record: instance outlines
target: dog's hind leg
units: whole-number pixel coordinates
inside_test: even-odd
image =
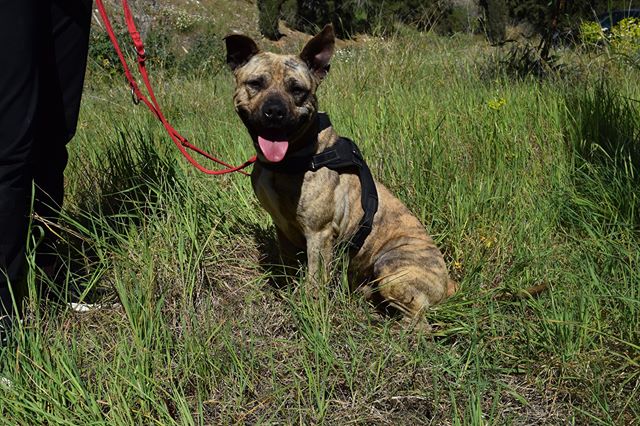
[[[425,271],[418,268],[408,268],[397,271],[393,275],[382,278],[377,285],[377,289],[387,305],[401,312],[405,315],[411,317],[415,317],[419,315],[426,309],[442,301],[446,296],[447,291],[446,276],[444,280],[438,276],[417,276],[418,274],[423,275]]]
[[[389,253],[388,256],[383,256],[376,264],[374,270],[377,291],[387,305],[396,309],[410,317],[414,317],[420,314],[423,310],[440,302],[445,299],[450,291],[449,279],[444,261],[439,253],[432,253],[428,251],[416,259],[415,252],[407,251],[398,253]]]

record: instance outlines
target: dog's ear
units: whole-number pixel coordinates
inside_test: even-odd
[[[325,77],[329,70],[330,66],[329,62],[334,52],[335,44],[335,34],[332,24],[327,24],[322,31],[315,36],[306,44],[301,53],[300,57],[307,65],[314,75],[321,79]]]
[[[227,63],[231,70],[235,70],[239,67],[247,63],[253,56],[259,52],[259,49],[255,42],[248,36],[237,34],[230,34],[224,38],[227,54],[226,59]]]

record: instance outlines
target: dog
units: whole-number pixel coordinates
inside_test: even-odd
[[[309,290],[314,294],[322,280],[327,277],[336,246],[342,243],[350,245],[348,273],[351,290],[362,290],[366,297],[385,311],[404,314],[406,318],[417,318],[425,309],[442,301],[456,290],[456,285],[449,277],[443,256],[418,219],[383,185],[364,175],[370,174],[355,145],[346,145],[350,162],[341,170],[312,164],[343,141],[332,127],[325,113],[319,112],[316,90],[329,71],[330,61],[335,49],[335,34],[332,26],[328,25],[309,41],[298,56],[262,52],[251,38],[236,33],[225,37],[228,65],[234,73],[236,86],[233,98],[235,109],[250,134],[257,153],[257,160],[251,174],[252,187],[261,205],[270,215],[275,225],[281,257],[285,265],[294,262],[298,253],[306,252]]]

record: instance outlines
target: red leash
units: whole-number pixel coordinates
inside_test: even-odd
[[[129,83],[135,103],[142,101],[156,116],[161,122],[169,135],[184,157],[195,167],[202,172],[211,175],[219,175],[239,171],[244,174],[249,175],[243,169],[257,160],[255,155],[240,166],[232,166],[216,158],[197,147],[193,145],[174,128],[170,124],[162,113],[149,80],[145,64],[146,56],[144,45],[136,26],[127,0],[122,0],[125,20],[137,54],[138,69],[147,90],[149,98],[144,95],[133,77],[125,59],[105,10],[102,0],[96,0],[96,5],[103,21],[105,28],[123,67],[124,72]],[[191,150],[227,168],[219,170],[207,169],[191,156],[187,149]]]

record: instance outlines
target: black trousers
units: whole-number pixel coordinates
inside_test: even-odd
[[[86,65],[92,4],[92,0],[0,0],[0,286],[0,313],[11,311],[10,284],[16,289],[23,281],[25,270],[25,252],[27,232],[32,201],[34,211],[44,217],[55,218],[63,198],[63,174],[67,161],[66,145],[75,133]]]

